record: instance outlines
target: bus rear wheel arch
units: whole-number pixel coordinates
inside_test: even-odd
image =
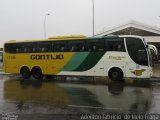
[[[40,67],[36,66],[34,67],[33,67],[31,71],[32,75],[35,79],[42,79],[43,77],[42,71]]]
[[[21,66],[20,73],[24,79],[29,79],[31,75],[31,71],[30,70],[27,66],[23,66],[22,68]]]
[[[123,78],[123,72],[120,68],[114,67],[115,68],[111,68],[108,73],[109,78],[114,81],[121,81]]]

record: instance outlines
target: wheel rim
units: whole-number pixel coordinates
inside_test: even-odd
[[[118,78],[119,74],[117,71],[114,71],[112,74],[112,78]]]
[[[109,76],[111,80],[116,81],[122,80],[123,76],[123,74],[120,69],[113,69],[109,72]]]

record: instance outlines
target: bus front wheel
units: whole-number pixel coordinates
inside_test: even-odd
[[[109,78],[114,81],[121,81],[123,78],[123,73],[121,69],[117,68],[112,68],[109,72]]]
[[[36,66],[37,67],[33,67],[32,70],[32,76],[36,79],[42,79],[43,77],[42,71],[40,67]]]
[[[21,68],[20,73],[24,79],[29,79],[31,75],[31,73],[28,67],[25,66]]]

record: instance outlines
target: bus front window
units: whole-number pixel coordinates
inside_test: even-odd
[[[146,47],[141,39],[137,38],[133,38],[129,37],[127,38],[126,39],[126,43],[128,51],[128,53],[132,60],[137,64],[141,65],[148,66],[148,58],[147,54]]]

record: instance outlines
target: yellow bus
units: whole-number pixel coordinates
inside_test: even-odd
[[[52,37],[46,40],[38,40],[28,41],[30,40],[22,41],[15,41],[13,40],[5,43],[4,48],[3,67],[5,72],[10,73],[21,74],[23,78],[28,79],[32,76],[36,79],[41,79],[45,75],[52,75],[75,76],[108,76],[113,80],[120,80],[125,77],[138,78],[150,78],[152,75],[152,61],[149,49],[147,44],[144,39],[138,36],[126,35],[116,36],[92,37],[79,36],[57,37]]]

